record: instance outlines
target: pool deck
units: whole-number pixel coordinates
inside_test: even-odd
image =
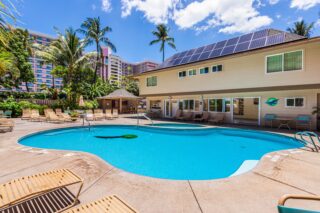
[[[18,144],[17,140],[24,135],[43,130],[72,126],[81,125],[81,122],[70,124],[56,124],[31,122],[15,119],[16,126],[13,132],[0,134],[0,183],[19,177],[53,169],[64,168],[70,169],[83,178],[85,183],[80,197],[81,203],[92,201],[107,195],[116,194],[141,213],[176,213],[193,213],[202,212],[209,213],[214,212],[223,213],[227,212],[264,213],[277,212],[277,201],[284,193],[320,195],[320,154],[300,149],[283,151],[266,154],[254,169],[244,174],[224,179],[204,181],[177,181],[151,178],[133,174],[117,169],[94,155],[79,152],[46,150],[26,147]],[[309,201],[292,201],[287,204],[319,210],[320,203]],[[95,122],[95,124],[136,124],[136,120],[128,118],[118,118],[120,119]]]

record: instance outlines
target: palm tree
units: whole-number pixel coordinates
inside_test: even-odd
[[[168,35],[170,30],[167,26],[163,24],[159,24],[158,26],[157,24],[157,31],[153,31],[152,33],[156,38],[155,40],[151,41],[149,45],[153,45],[157,43],[161,42],[160,51],[160,52],[162,51],[163,56],[162,61],[164,61],[165,57],[165,44],[167,43],[171,48],[176,49],[175,43],[174,42],[174,38]]]
[[[95,70],[93,82],[94,85],[96,83],[97,75],[98,70],[103,58],[101,48],[101,44],[103,44],[110,48],[115,52],[116,52],[116,48],[115,46],[106,35],[108,33],[112,31],[112,29],[108,26],[102,27],[101,20],[100,22],[100,17],[96,18],[88,18],[81,24],[81,28],[77,30],[84,35],[86,36],[88,46],[94,43],[95,43],[97,55],[96,57]]]
[[[35,54],[39,57],[43,59],[46,63],[50,63],[56,65],[53,71],[56,76],[62,77],[64,82],[64,86],[70,88],[73,96],[71,101],[74,103],[76,102],[78,87],[78,83],[82,80],[79,80],[79,73],[83,67],[88,65],[91,59],[96,56],[95,52],[84,54],[84,49],[86,45],[86,41],[84,39],[80,39],[76,34],[76,31],[71,28],[65,29],[65,35],[57,31],[58,35],[58,39],[54,41],[48,46],[40,45],[35,43],[34,48],[36,49]]]
[[[307,37],[308,39],[311,35],[311,32],[314,26],[314,22],[313,22],[309,24],[308,24],[303,20],[299,21],[298,21],[294,23],[294,27],[290,28],[287,29],[288,32],[297,34],[303,36]]]

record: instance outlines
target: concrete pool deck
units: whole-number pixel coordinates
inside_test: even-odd
[[[70,169],[83,178],[85,183],[80,198],[81,203],[92,201],[107,195],[116,194],[141,213],[151,213],[163,212],[170,213],[181,212],[185,213],[210,212],[243,212],[250,213],[277,212],[277,201],[283,194],[303,194],[320,195],[320,154],[304,150],[287,150],[266,154],[254,169],[244,174],[224,179],[204,181],[178,181],[158,179],[136,175],[117,169],[94,155],[86,153],[67,151],[56,151],[32,148],[23,146],[17,143],[18,139],[25,135],[43,130],[79,125],[81,122],[70,124],[37,123],[15,119],[16,126],[13,132],[0,134],[0,183],[19,177],[53,169],[64,168]],[[289,201],[288,205],[320,210],[320,203],[311,201]],[[136,124],[136,120],[129,118],[121,118],[110,121],[93,122],[97,124]],[[143,120],[140,122],[148,122]]]

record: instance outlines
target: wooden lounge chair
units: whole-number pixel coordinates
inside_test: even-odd
[[[63,118],[59,117],[53,112],[48,112],[46,117],[48,122],[58,123],[62,123],[66,120]]]
[[[65,113],[64,114],[60,108],[56,108],[58,109],[55,109],[56,115],[60,118],[67,122],[71,122],[72,120],[71,116],[69,114]]]
[[[10,119],[6,118],[0,118],[0,131],[5,132],[9,132],[13,131],[14,125],[14,121]]]
[[[112,115],[112,110],[110,109],[106,109],[106,119],[112,119],[113,118]]]
[[[94,112],[94,119],[97,120],[102,120],[106,117],[105,116],[102,110],[100,109],[95,109]]]
[[[21,120],[26,120],[30,119],[31,115],[31,109],[23,109],[22,112]]]
[[[57,108],[56,107],[55,112],[58,116],[63,113],[61,108]]]
[[[6,212],[1,210],[17,207],[20,205],[23,205],[23,203],[35,198],[60,189],[64,189],[69,191],[73,198],[67,206],[63,206],[63,208],[58,210],[60,212],[69,208],[75,205],[79,202],[78,197],[81,191],[83,184],[83,180],[71,171],[67,169],[61,169],[57,170],[54,170],[38,174],[23,177],[12,180],[6,183],[0,185],[0,212]],[[70,187],[77,184],[79,187],[74,195],[67,187]],[[50,199],[55,199],[50,195],[46,197],[47,201],[50,201]],[[8,212],[14,212],[9,210]],[[62,197],[59,198],[62,199]]]
[[[113,119],[114,118],[118,118],[118,116],[119,118],[118,109],[113,109],[112,114]]]
[[[90,121],[94,121],[94,115],[92,111],[93,110],[86,110],[86,120]]]
[[[320,196],[308,195],[285,195],[281,197],[278,202],[278,212],[281,213],[319,213],[319,211],[305,210],[303,209],[293,208],[285,206],[285,202],[290,199],[308,200],[311,200],[320,201]]]
[[[209,120],[208,121],[209,123],[218,124],[222,124],[224,121],[224,114],[222,113],[215,113],[213,116],[211,115]]]
[[[297,117],[295,119],[296,125],[296,129],[303,127],[303,128],[311,130],[312,121],[311,120],[311,116],[309,115],[305,115],[299,114],[301,115],[297,115]]]
[[[111,195],[113,196],[108,196],[96,201],[94,201],[90,203],[82,205],[79,207],[75,207],[64,212],[67,213],[87,213],[91,212],[102,213],[116,213],[120,212],[127,213],[137,213],[137,211],[135,210],[123,201],[117,196],[115,195]]]
[[[30,117],[30,121],[46,121],[47,119],[47,118],[40,115],[39,110],[33,109],[31,111]]]

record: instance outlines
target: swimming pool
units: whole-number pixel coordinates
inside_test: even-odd
[[[229,177],[247,160],[258,160],[266,153],[279,150],[301,147],[301,144],[292,138],[274,134],[265,133],[258,131],[241,130],[222,128],[196,129],[191,130],[175,129],[168,128],[168,129],[143,126],[138,127],[134,126],[113,125],[111,126],[96,126],[92,127],[90,132],[87,128],[69,128],[46,131],[24,137],[18,141],[23,145],[47,149],[69,150],[89,152],[98,156],[112,165],[125,171],[141,175],[159,178],[179,180],[205,180]],[[94,136],[118,136],[129,134],[138,136],[132,139],[117,138],[111,139],[105,139],[97,138]]]

